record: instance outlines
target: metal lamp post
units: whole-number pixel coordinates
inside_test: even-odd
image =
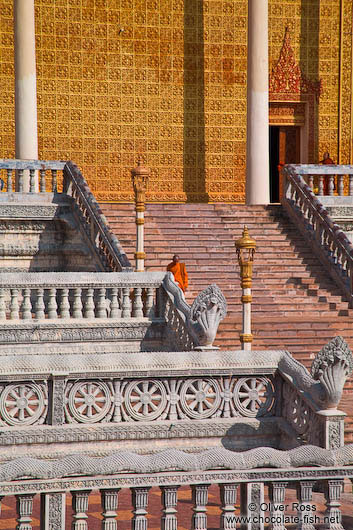
[[[136,250],[135,254],[136,270],[138,272],[144,272],[145,253],[144,250],[144,223],[145,201],[145,196],[149,175],[149,170],[142,165],[139,158],[137,166],[131,170],[132,179],[135,195],[135,211],[136,233]]]
[[[241,300],[242,304],[242,333],[239,335],[243,350],[251,350],[251,344],[253,340],[253,336],[251,332],[251,307],[252,297],[251,293],[252,279],[252,270],[253,262],[256,246],[255,240],[250,237],[247,226],[244,226],[242,237],[235,241],[235,245],[240,268],[240,272],[242,292]]]

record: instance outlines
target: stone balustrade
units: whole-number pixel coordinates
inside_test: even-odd
[[[165,273],[147,273],[143,275],[134,273],[57,273],[7,273],[3,275],[0,288],[0,320],[9,320],[13,321],[24,320],[82,319],[153,318],[156,310],[156,293],[162,282]]]
[[[216,448],[200,453],[187,453],[175,450],[169,450],[147,455],[121,451],[104,457],[90,457],[80,454],[49,461],[27,457],[0,464],[0,495],[3,503],[6,496],[15,495],[16,501],[18,528],[32,529],[33,507],[35,496],[40,495],[40,517],[42,530],[64,530],[66,515],[66,494],[72,493],[72,529],[77,530],[88,530],[89,500],[92,490],[100,490],[102,529],[118,530],[120,514],[119,499],[127,488],[131,491],[132,507],[131,528],[135,530],[147,530],[149,518],[156,509],[156,492],[152,493],[155,501],[149,511],[150,487],[160,487],[161,496],[161,530],[177,530],[179,514],[184,516],[186,494],[184,490],[182,506],[178,494],[179,487],[190,488],[192,511],[188,528],[195,530],[208,530],[208,490],[212,485],[212,526],[229,530],[238,528],[263,529],[269,524],[272,529],[285,530],[291,522],[295,527],[308,530],[317,527],[335,530],[343,529],[340,503],[344,479],[353,480],[353,444],[336,450],[326,450],[311,446],[301,447],[287,452],[264,447],[238,453],[222,448]],[[313,498],[313,491],[320,491],[325,500],[326,510],[322,514]],[[218,486],[220,495],[219,515],[215,517],[215,490]],[[290,503],[286,501],[287,488],[296,490],[296,499]]]
[[[353,246],[339,225],[335,224],[330,217],[327,211],[313,191],[313,179],[315,175],[325,174],[332,179],[334,174],[340,177],[349,174],[349,195],[352,191],[353,166],[330,166],[288,165],[283,168],[282,173],[284,177],[284,193],[282,199],[282,203],[289,216],[297,226],[320,259],[325,266],[328,272],[347,298],[351,306],[353,306]],[[342,180],[339,180],[339,189],[343,194]],[[307,176],[309,184],[308,185],[303,176]]]
[[[242,351],[213,351],[211,357],[203,351],[179,352],[118,352],[114,343],[98,351],[94,344],[89,351],[83,342],[76,352],[62,344],[57,330],[53,328],[48,331],[59,344],[51,346],[49,336],[47,344],[9,344],[0,355],[0,393],[1,459],[7,459],[14,445],[17,455],[26,454],[28,444],[32,444],[40,455],[76,452],[82,441],[98,444],[104,441],[116,444],[128,439],[132,447],[142,449],[148,440],[149,449],[165,447],[184,447],[203,448],[206,441],[209,448],[221,444],[228,448],[244,449],[264,445],[283,448],[291,448],[307,443],[328,449],[340,447],[343,443],[345,414],[336,409],[325,410],[325,391],[321,382],[313,379],[302,365],[294,360],[288,352],[260,351],[246,353]],[[336,353],[342,366],[344,354],[336,348]],[[0,337],[3,343],[3,330]]]
[[[20,160],[0,159],[0,176],[2,173],[3,188],[4,194],[0,196],[3,203],[10,200],[13,193],[20,194],[24,201],[33,200],[37,194],[41,195],[49,192],[58,198],[58,193],[71,198],[74,210],[94,249],[98,254],[106,271],[132,271],[132,267],[117,238],[111,231],[103,214],[86,181],[76,165],[71,162],[57,161]],[[29,171],[29,193],[23,193],[24,185],[24,171]]]
[[[337,196],[341,197],[346,196],[353,196],[353,166],[347,165],[326,165],[303,164],[299,165],[288,165],[282,170],[285,177],[291,174],[301,175],[306,181],[311,190],[319,196]]]
[[[58,190],[58,171],[61,176],[66,163],[65,161],[50,161],[28,160],[0,159],[0,174],[4,183],[3,191],[10,193],[18,192],[22,194],[24,187],[24,171],[29,171],[29,194],[37,193],[37,189],[41,193],[48,191],[56,194]],[[50,182],[50,188],[47,190],[47,182]],[[62,175],[59,180],[62,185]]]

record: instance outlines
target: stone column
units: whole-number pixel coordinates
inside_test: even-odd
[[[247,205],[258,204],[268,204],[270,200],[269,191],[269,130],[268,71],[268,0],[248,0],[248,59],[247,82],[247,164],[246,187],[246,201]]]
[[[14,0],[14,24],[15,78],[15,117],[16,139],[16,150],[15,157],[21,159],[38,159],[37,116],[36,77],[35,44],[34,0]],[[29,178],[25,177],[24,191],[28,191],[29,185]]]

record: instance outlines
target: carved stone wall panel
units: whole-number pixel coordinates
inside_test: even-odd
[[[100,201],[134,201],[129,170],[136,165],[138,154],[151,169],[148,201],[243,201],[245,192],[246,134],[247,0],[188,2],[184,13],[184,2],[130,2],[104,3],[94,0],[87,5],[83,2],[35,0],[37,54],[39,157],[46,159],[73,159],[83,171],[93,192]],[[334,160],[347,163],[351,154],[351,82],[352,58],[350,25],[352,0],[342,0],[342,26],[340,35],[340,1],[304,2],[300,0],[269,0],[270,54],[270,70],[278,59],[286,26],[290,29],[296,59],[309,81],[323,80],[323,92],[318,115],[312,131],[315,145],[312,163],[320,160],[324,150],[328,150]],[[13,18],[11,1],[0,0],[0,53],[1,57],[0,138],[1,157],[13,158],[15,143],[14,110]],[[342,46],[340,76],[340,42]]]

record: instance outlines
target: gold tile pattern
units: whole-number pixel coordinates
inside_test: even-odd
[[[132,201],[133,197],[130,170],[136,163],[139,154],[151,171],[148,201],[222,201],[239,202],[244,201],[246,149],[246,76],[247,0],[35,0],[37,60],[39,157],[46,159],[72,159],[79,165],[98,199],[106,201]],[[352,70],[352,0],[269,0],[270,50],[270,69],[278,59],[286,28],[290,30],[293,49],[303,73],[311,82],[322,79],[323,89],[312,123],[313,138],[312,163],[320,160],[327,149],[335,161],[348,164],[352,156],[351,74]],[[0,62],[1,66],[0,119],[0,157],[14,157],[14,91],[12,0],[0,0]]]

